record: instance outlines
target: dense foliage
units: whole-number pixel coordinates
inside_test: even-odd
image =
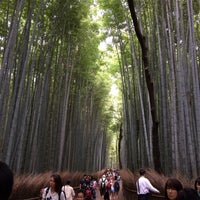
[[[150,167],[168,174],[178,171],[183,174],[193,177],[200,173],[200,96],[199,79],[200,59],[199,46],[200,24],[199,1],[195,0],[174,1],[132,0],[89,0],[81,1],[57,0],[33,1],[15,0],[1,0],[0,5],[0,43],[1,47],[0,86],[0,141],[1,153],[0,158],[6,161],[17,172],[34,172],[50,170],[65,170],[96,171],[108,165],[112,165],[118,162],[120,167],[135,170],[141,167]],[[114,88],[118,93],[110,93],[110,89]],[[98,47],[104,44],[103,51]]]
[[[57,1],[20,1],[9,1],[5,0],[0,3],[1,27],[1,45],[0,92],[1,159],[5,160],[15,172],[37,172],[49,170],[62,170],[66,169],[70,170],[91,171],[105,167],[106,141],[106,129],[108,121],[103,120],[106,118],[103,107],[105,99],[109,91],[109,85],[105,84],[103,80],[96,81],[96,77],[99,67],[96,63],[99,56],[98,46],[100,42],[99,24],[93,20],[91,11],[92,1],[88,1],[83,3],[76,1],[65,1],[61,0]]]

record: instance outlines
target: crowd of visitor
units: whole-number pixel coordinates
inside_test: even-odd
[[[100,192],[100,195],[102,199],[107,200],[115,200],[119,199],[118,195],[120,188],[120,175],[118,170],[114,169],[108,169],[102,176],[99,180],[98,184]]]
[[[85,200],[92,200],[96,199],[96,190],[99,189],[100,194],[100,198],[106,200],[113,200],[118,199],[118,194],[120,187],[119,180],[120,182],[120,176],[118,171],[114,169],[107,169],[103,175],[97,180],[91,176],[89,175],[84,175],[80,182],[80,186],[79,187],[81,191],[83,191]]]
[[[103,200],[120,200],[118,195],[120,188],[120,175],[118,170],[108,169],[99,179],[95,179],[95,178],[89,175],[84,175],[80,182],[79,188],[75,193],[74,188],[70,186],[71,181],[68,179],[65,185],[62,184],[62,180],[59,174],[51,174],[49,182],[49,186],[41,189],[41,199],[44,200],[92,200],[96,199],[96,190],[99,189],[100,193],[100,198]],[[178,179],[174,178],[170,178],[166,181],[164,190],[165,200],[200,200],[200,176],[195,181],[194,188],[184,188],[182,184]],[[12,190],[14,179],[13,173],[5,162],[0,161],[0,200],[8,200]],[[160,191],[152,185],[150,181],[145,177],[145,172],[144,168],[139,170],[140,175],[139,179],[135,183],[137,190],[138,200],[149,200],[149,193],[160,193]]]
[[[195,180],[194,188],[184,188],[182,184],[178,179],[174,178],[170,178],[166,181],[164,190],[165,192],[165,199],[168,200],[200,200],[200,177]],[[152,192],[155,193],[160,193],[160,191],[153,186],[150,182],[145,176],[145,172],[146,173],[144,169],[140,169],[139,174],[140,172],[140,176],[139,178],[136,182],[136,186],[137,190],[138,200],[149,200],[149,197]]]

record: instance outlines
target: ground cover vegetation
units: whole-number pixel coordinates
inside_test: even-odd
[[[86,0],[82,1],[70,0],[47,0],[43,1],[4,0],[0,2],[0,98],[0,158],[8,164],[16,174],[45,172],[49,170],[64,171],[97,171],[109,165],[116,165],[121,168],[127,168],[134,171],[141,167],[149,167],[170,176],[178,172],[190,178],[196,177],[200,172],[200,90],[199,85],[200,53],[199,49],[200,43],[200,4],[198,0],[166,0],[162,1],[146,0],[139,1],[111,0]],[[113,97],[110,92],[113,85],[117,87],[118,95]],[[99,49],[100,45],[104,44],[104,50]]]

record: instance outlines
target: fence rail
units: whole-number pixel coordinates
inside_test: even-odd
[[[20,200],[41,200],[41,197],[28,198],[28,199],[20,199]],[[19,200],[19,199],[18,200]]]
[[[35,197],[23,199],[15,199],[18,200],[41,200],[41,197],[37,196],[39,197]],[[79,186],[77,186],[72,188],[76,191],[79,189]]]
[[[126,200],[133,199],[134,199],[133,196],[137,197],[137,191],[129,187],[125,186],[123,186],[123,190],[124,196]],[[166,198],[162,195],[158,194],[151,194],[150,200],[159,200],[164,199]],[[38,197],[29,198],[25,199],[16,199],[19,200],[41,200],[41,197],[38,196]],[[74,190],[76,191],[80,188],[78,186],[73,188],[75,189]],[[96,200],[98,200],[97,198]]]
[[[123,187],[123,190],[125,194],[123,195],[125,196],[127,200],[130,198],[127,198],[131,196],[131,194],[137,196],[137,191],[133,189],[127,187]],[[164,196],[160,194],[157,194],[153,193],[150,195],[150,199],[153,200],[158,200],[165,199],[165,196]]]

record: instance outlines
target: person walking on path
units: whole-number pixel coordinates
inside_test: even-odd
[[[101,177],[99,181],[98,185],[99,183],[99,187],[101,198],[102,199],[103,199],[106,192],[106,188],[108,181],[105,174],[103,174],[102,179]]]
[[[67,180],[66,185],[65,184],[62,188],[62,191],[64,191],[66,196],[66,200],[73,200],[75,196],[75,192],[73,188],[73,187],[70,186],[71,181],[69,180]]]
[[[150,182],[145,176],[146,171],[144,169],[140,169],[139,174],[140,172],[140,176],[139,178],[136,182],[136,186],[137,190],[138,200],[148,200],[149,198],[149,196],[150,192],[159,193],[160,193],[160,191],[154,187],[153,186]]]

